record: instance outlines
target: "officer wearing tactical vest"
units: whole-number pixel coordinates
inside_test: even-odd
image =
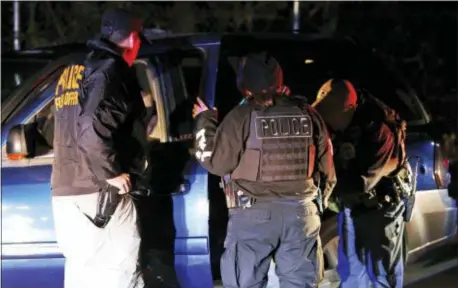
[[[318,275],[317,252],[317,241],[321,224],[319,210],[327,206],[327,200],[336,182],[330,140],[324,123],[316,111],[304,102],[283,94],[287,90],[283,83],[283,73],[277,61],[266,53],[259,53],[240,58],[237,62],[237,84],[239,89],[248,100],[246,104],[235,107],[218,126],[216,109],[211,110],[199,99],[194,107],[196,159],[210,172],[223,177],[227,175],[225,183],[225,191],[230,216],[225,244],[225,251],[221,260],[221,271],[224,287],[265,287],[270,263],[273,258],[277,266],[277,273],[282,287],[316,287]],[[323,197],[316,201],[320,189],[314,181],[316,174],[322,177],[324,185]],[[322,201],[324,205],[316,205]]]
[[[318,92],[317,99],[312,105],[322,116],[332,136],[334,149],[334,160],[339,181],[330,201],[329,208],[338,212],[338,227],[340,243],[338,265],[338,270],[341,280],[341,287],[362,288],[370,287],[371,282],[376,287],[402,287],[403,275],[403,244],[404,222],[410,220],[416,185],[412,181],[413,176],[406,156],[404,143],[405,137],[405,122],[400,120],[395,111],[367,93],[358,95],[353,85],[347,80],[332,79],[326,82]]]

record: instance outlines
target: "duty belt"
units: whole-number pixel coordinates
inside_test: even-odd
[[[244,191],[240,190],[232,189],[231,185],[227,185],[228,182],[225,176],[221,178],[220,186],[223,190],[225,194],[226,198],[226,202],[228,209],[239,208],[248,208],[252,206],[256,201],[256,199],[250,195],[246,195]]]

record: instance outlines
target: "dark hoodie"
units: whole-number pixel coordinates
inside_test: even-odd
[[[106,40],[93,40],[88,42],[88,46],[93,50],[88,56],[84,64],[85,68],[79,91],[79,105],[73,106],[65,106],[55,112],[55,118],[54,149],[55,157],[51,182],[52,196],[61,196],[87,194],[96,192],[106,187],[106,180],[113,178],[123,173],[130,173],[134,186],[136,180],[145,168],[146,126],[144,122],[146,111],[144,106],[135,72],[122,58],[120,49]]]

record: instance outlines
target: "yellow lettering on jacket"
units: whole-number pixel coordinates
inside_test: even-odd
[[[80,88],[83,72],[85,68],[83,65],[73,65],[66,67],[60,76],[57,84],[55,88],[54,102],[56,110],[62,109],[67,106],[74,106],[78,105],[79,94],[80,92]]]

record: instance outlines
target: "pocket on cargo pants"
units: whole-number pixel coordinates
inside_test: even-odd
[[[320,262],[318,259],[318,240],[321,223],[317,207],[312,201],[295,207],[285,207],[283,214],[285,220],[280,244],[275,254],[276,270],[280,283],[280,287],[316,287],[319,277],[319,266]]]
[[[224,247],[225,249],[222,255],[220,264],[221,274],[222,280],[224,284],[224,287],[239,287],[239,278],[238,255],[237,242],[235,237],[231,237],[227,236],[225,242]]]
[[[271,221],[270,211],[266,209],[249,208],[244,210],[231,209],[230,216],[225,244],[225,250],[221,259],[221,277],[225,288],[246,287],[263,287],[267,282],[266,278],[268,271],[272,252],[276,246],[273,243],[275,239],[275,231],[278,230],[278,225],[274,225]]]

